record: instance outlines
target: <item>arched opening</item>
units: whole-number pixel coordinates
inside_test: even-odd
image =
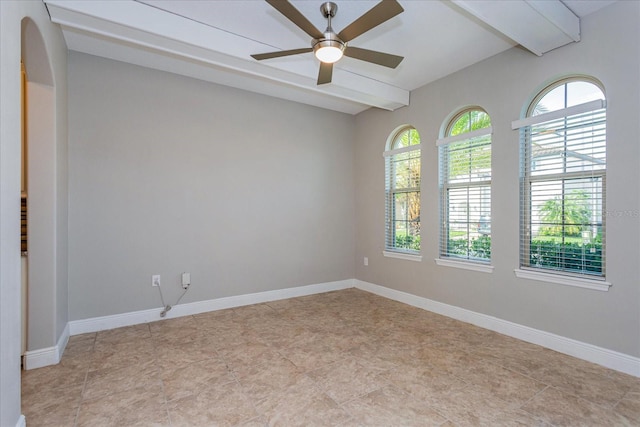
[[[464,262],[483,271],[490,267],[491,257],[491,241],[492,135],[491,118],[485,110],[478,106],[469,106],[453,112],[442,125],[443,135],[437,142],[439,154],[440,226],[440,263],[446,261]]]
[[[23,356],[31,350],[50,346],[54,334],[51,328],[54,323],[55,279],[55,217],[56,171],[55,96],[53,72],[42,34],[32,19],[24,18],[21,23],[21,56],[24,71],[22,105],[23,162],[22,173],[22,197],[26,203],[26,246],[23,250],[22,267]],[[29,368],[28,358],[23,359],[25,368]]]
[[[521,133],[521,243],[520,264],[522,268],[560,275],[604,281],[606,276],[606,228],[607,124],[606,99],[602,84],[595,78],[582,75],[573,75],[557,80],[547,85],[533,97],[533,101],[528,105],[526,117],[517,123]]]
[[[419,256],[420,250],[420,209],[421,161],[420,138],[419,134],[413,126],[405,125],[395,129],[388,138],[384,154],[385,160],[385,218],[385,256]]]

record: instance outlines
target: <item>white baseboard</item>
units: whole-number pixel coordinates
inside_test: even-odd
[[[153,309],[73,321],[69,322],[70,335],[75,335],[94,332],[116,328],[191,315],[218,310],[303,296],[350,288],[354,287],[354,279],[317,284],[263,292],[235,296],[176,305],[168,312],[164,318],[159,317],[163,307]]]
[[[585,360],[622,372],[635,376],[640,378],[640,358],[635,357],[586,343],[490,316],[425,298],[362,281],[355,280],[355,287],[378,295],[468,323],[528,342],[532,343],[575,357]]]
[[[26,423],[25,416],[21,414],[16,425],[16,427],[26,427]]]
[[[69,336],[168,319],[224,309],[345,289],[353,287],[416,307],[469,323],[509,336],[607,367],[621,372],[640,377],[640,358],[628,355],[498,318],[381,286],[354,279],[256,293],[176,305],[162,319],[159,314],[162,308],[153,309],[87,319],[71,321],[55,347],[26,353],[26,370],[58,363]]]
[[[29,370],[51,365],[59,364],[60,358],[60,354],[59,350],[56,346],[35,350],[27,351],[24,356],[24,366],[25,370]]]
[[[55,346],[26,352],[24,356],[24,366],[25,370],[34,369],[59,363],[60,360],[68,342],[70,334],[70,328],[68,322]]]

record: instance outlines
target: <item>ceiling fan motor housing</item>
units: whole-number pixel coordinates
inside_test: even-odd
[[[315,39],[312,42],[312,46],[315,52],[316,51],[321,48],[330,47],[337,48],[344,52],[346,44],[339,39],[336,34],[331,32],[328,32],[324,34],[325,37],[319,40]]]

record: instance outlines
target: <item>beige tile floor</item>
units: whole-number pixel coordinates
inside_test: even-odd
[[[162,321],[72,337],[59,365],[23,372],[23,411],[29,426],[489,426],[640,426],[640,379],[438,315],[354,289],[345,290]]]

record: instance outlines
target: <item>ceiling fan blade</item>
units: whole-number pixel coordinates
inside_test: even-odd
[[[332,79],[333,63],[327,63],[321,62],[318,76],[317,85],[326,84],[326,83],[330,83]]]
[[[400,4],[395,0],[382,0],[382,1],[350,24],[339,33],[338,36],[343,42],[348,42],[404,11]]]
[[[323,33],[319,30],[287,0],[266,0],[269,4],[313,38],[318,39],[323,38]]]
[[[274,58],[286,56],[294,55],[311,52],[314,50],[311,48],[302,48],[300,49],[296,49],[280,51],[271,52],[259,54],[253,54],[250,56],[257,60],[261,60]]]
[[[344,51],[344,55],[350,57],[372,63],[391,68],[396,68],[404,58],[400,56],[390,54],[371,50],[348,46]]]

